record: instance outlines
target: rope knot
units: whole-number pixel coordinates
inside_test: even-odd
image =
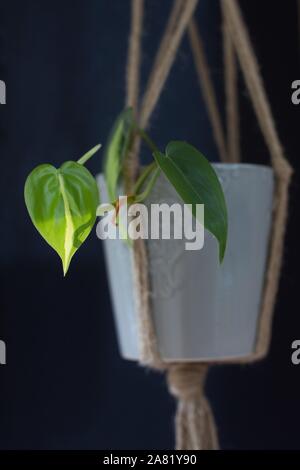
[[[178,399],[185,401],[195,400],[203,395],[203,388],[206,375],[207,369],[204,365],[198,364],[193,364],[190,363],[186,364],[178,364],[170,366],[168,372],[168,386],[171,394]]]

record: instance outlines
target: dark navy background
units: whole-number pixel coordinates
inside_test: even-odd
[[[57,165],[68,159],[77,159],[87,150],[99,142],[105,143],[112,122],[124,104],[124,81],[129,23],[129,0],[44,0],[8,1],[0,0],[0,78],[7,84],[7,105],[0,107],[0,158],[1,224],[0,337],[7,343],[7,366],[0,366],[0,449],[163,449],[173,447],[173,400],[169,397],[162,377],[121,359],[118,352],[101,246],[94,231],[74,259],[67,278],[63,279],[59,258],[41,239],[30,223],[23,201],[23,184],[28,173],[37,163],[48,162]],[[293,182],[288,236],[285,248],[286,255],[275,317],[273,341],[269,358],[258,365],[216,367],[210,373],[207,390],[212,402],[223,448],[238,449],[300,449],[299,433],[300,413],[300,368],[291,365],[291,342],[300,337],[300,317],[298,296],[299,264],[297,221],[299,182],[296,175]],[[291,81],[300,79],[296,0],[268,2],[242,0],[241,3],[257,53],[282,140],[290,160],[296,169],[300,166],[298,134],[300,109],[291,104]],[[184,139],[199,147],[212,161],[218,159],[186,38],[152,120],[151,134],[162,148],[171,138]],[[200,0],[197,12],[218,92],[219,101],[223,106],[221,31],[218,0]],[[144,34],[143,79],[144,85],[171,4],[170,0],[147,0]],[[243,155],[245,161],[267,162],[268,156],[242,80],[241,116]],[[101,170],[101,157],[99,153],[88,166],[95,174]]]

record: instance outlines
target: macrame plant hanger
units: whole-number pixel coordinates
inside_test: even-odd
[[[288,201],[288,191],[292,170],[284,155],[278,136],[256,59],[243,18],[236,0],[221,0],[223,20],[224,55],[226,103],[226,139],[225,137],[216,98],[204,52],[204,48],[193,16],[198,0],[174,0],[170,15],[142,98],[139,103],[139,75],[141,56],[141,43],[144,0],[131,0],[131,29],[129,45],[126,88],[127,86],[126,105],[134,108],[136,118],[141,128],[147,128],[152,113],[156,105],[175,58],[184,32],[188,32],[196,68],[221,160],[225,162],[240,162],[237,78],[237,57],[239,62],[259,124],[270,154],[275,178],[275,186],[273,218],[264,288],[261,304],[260,318],[258,322],[255,352],[246,358],[236,359],[238,363],[251,362],[261,359],[267,354],[271,336],[272,317],[281,267]],[[136,287],[139,328],[140,361],[142,365],[166,372],[169,391],[178,399],[176,418],[176,450],[218,449],[217,433],[211,409],[204,393],[205,378],[209,367],[209,363],[173,363],[165,362],[161,359],[157,345],[154,325],[152,320],[150,294],[151,289],[148,271],[147,252],[145,242],[141,239],[134,241],[133,254],[133,270]],[[140,137],[135,136],[130,155],[126,178],[127,191],[131,189],[139,170],[139,159]]]

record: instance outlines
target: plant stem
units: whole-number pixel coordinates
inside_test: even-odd
[[[136,202],[140,202],[146,198],[149,194],[155,183],[160,171],[156,162],[155,161],[148,165],[145,169],[141,174],[135,184],[133,190],[133,194],[137,194],[151,173],[155,171],[146,188],[141,194],[136,196]],[[136,128],[136,132],[148,146],[152,153],[159,151],[157,146],[143,129]]]
[[[141,188],[145,181],[152,172],[157,166],[156,162],[154,161],[144,169],[144,170],[139,177],[135,184],[133,193],[136,194]]]
[[[137,132],[144,141],[148,146],[150,149],[152,153],[157,151],[159,150],[155,143],[153,141],[144,130],[138,128],[137,131]]]
[[[77,162],[78,163],[82,165],[84,165],[96,152],[100,149],[102,145],[100,144],[97,145],[91,149],[80,158]]]
[[[146,199],[149,195],[154,186],[155,183],[161,171],[162,170],[158,167],[157,166],[145,190],[140,194],[136,196],[135,201],[137,202],[141,202]]]
[[[148,165],[145,169],[141,174],[136,182],[133,190],[134,194],[137,194],[148,177],[156,168],[157,171],[157,164],[155,161]],[[144,141],[150,149],[152,153],[158,151],[158,147],[156,145],[144,130],[142,129],[137,128],[136,130],[138,134]],[[151,179],[149,184],[152,184],[151,189],[156,180],[158,173],[155,178],[153,178],[153,183],[151,183],[152,179]],[[146,190],[148,191],[148,186]]]

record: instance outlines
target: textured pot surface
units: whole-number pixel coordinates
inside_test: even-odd
[[[273,171],[268,167],[246,164],[214,164],[224,190],[228,208],[229,228],[227,249],[223,263],[219,265],[217,241],[206,231],[203,249],[196,251],[185,251],[185,240],[146,240],[149,257],[152,308],[159,349],[162,357],[168,361],[193,361],[243,357],[254,351],[257,322],[263,288],[271,221],[273,198]],[[120,348],[123,356],[129,359],[138,359],[139,351],[131,249],[121,240],[104,240],[104,245]],[[181,203],[180,199],[165,177],[161,175],[147,203]],[[104,181],[101,175],[99,179],[102,195],[102,200],[106,200],[103,193]]]

